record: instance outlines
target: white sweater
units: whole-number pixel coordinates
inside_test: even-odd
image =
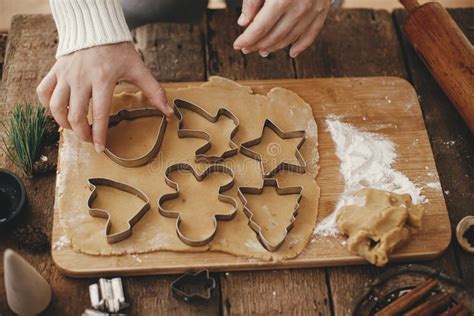
[[[51,9],[57,27],[59,40],[58,48],[56,54],[56,58],[69,54],[78,50],[100,45],[131,41],[132,39],[130,32],[126,23],[122,9],[120,4],[120,0],[50,0]]]

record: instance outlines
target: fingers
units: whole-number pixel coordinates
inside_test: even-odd
[[[68,119],[68,110],[69,102],[70,90],[69,86],[65,83],[58,83],[55,88],[50,99],[49,104],[50,110],[52,115],[58,124],[62,127],[67,129],[71,129]]]
[[[255,17],[258,11],[259,11],[263,4],[264,0],[243,0],[242,8],[242,12],[237,22],[239,25],[243,27],[248,25]]]
[[[251,46],[266,35],[273,27],[278,21],[284,13],[289,2],[283,1],[266,1],[261,9],[257,14],[253,21],[242,34],[238,37],[234,43],[234,49],[241,50],[245,53],[247,53],[246,48]]]
[[[105,148],[107,134],[109,121],[109,115],[111,107],[112,100],[114,87],[114,83],[109,83],[104,86],[98,85],[93,87],[92,96],[92,137],[95,148],[97,152],[102,152]]]
[[[307,17],[301,21],[295,26],[281,39],[277,41],[271,42],[269,41],[267,45],[266,39],[259,44],[260,56],[265,57],[269,54],[286,47],[297,41],[301,34],[305,32],[310,26],[313,23],[314,19],[313,17]]]
[[[92,138],[91,129],[88,123],[87,117],[91,92],[90,85],[86,88],[75,87],[71,89],[70,96],[68,116],[67,117],[72,129],[79,137],[85,141],[91,142]]]
[[[52,68],[48,73],[43,79],[38,86],[36,90],[38,98],[41,104],[45,107],[49,107],[51,98],[52,95],[57,83],[57,78]]]
[[[266,57],[269,52],[265,48],[271,47],[276,45],[282,41],[285,37],[294,27],[297,22],[297,15],[289,13],[284,15],[277,23],[269,33],[260,40],[250,47],[246,47],[246,50],[249,52],[260,50],[261,57]]]
[[[314,14],[302,16],[304,12],[295,12],[292,14],[288,14],[283,17],[279,21],[269,34],[268,34],[261,40],[256,43],[250,50],[254,51],[259,50],[262,57],[267,57],[269,53],[271,53],[277,50],[288,46],[296,40],[309,26],[314,21]]]
[[[289,53],[290,57],[295,58],[303,51],[312,44],[322,28],[325,18],[325,14],[322,14],[317,18],[306,32],[302,34],[299,38],[291,47]]]
[[[167,116],[171,116],[173,112],[172,108],[169,106],[165,91],[152,75],[148,68],[143,65],[140,67],[136,67],[140,70],[134,72],[131,76],[130,81],[142,90],[145,95],[153,106],[154,106],[162,112]]]

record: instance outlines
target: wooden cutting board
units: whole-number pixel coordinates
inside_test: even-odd
[[[300,79],[253,81],[241,81],[242,84],[251,86],[256,93],[265,93],[274,87],[281,87],[294,91],[311,105],[315,119],[318,125],[320,161],[320,172],[316,180],[321,188],[321,195],[318,221],[330,214],[344,188],[344,181],[339,172],[340,163],[335,153],[335,145],[325,125],[325,119],[330,115],[340,116],[342,120],[363,130],[379,133],[386,136],[395,143],[398,157],[394,167],[406,175],[416,183],[425,184],[439,181],[434,159],[416,93],[411,85],[403,79],[392,77],[373,77],[367,78],[315,79]],[[87,255],[73,251],[69,246],[58,249],[53,246],[63,234],[60,224],[58,211],[55,207],[52,241],[53,245],[52,256],[55,263],[64,274],[75,277],[123,275],[169,274],[204,268],[216,271],[299,268],[362,264],[367,263],[363,258],[350,254],[343,243],[344,237],[316,237],[299,256],[294,259],[277,262],[261,261],[255,259],[243,258],[219,252],[181,253],[173,252],[157,252],[145,254],[104,257]],[[425,187],[423,192],[429,201],[426,205],[426,211],[423,221],[423,230],[412,238],[410,242],[390,255],[392,261],[408,261],[432,259],[438,256],[448,247],[451,237],[451,228],[442,190]],[[202,84],[198,83],[164,83],[164,87],[174,88]]]

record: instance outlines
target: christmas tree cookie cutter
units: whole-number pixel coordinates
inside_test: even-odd
[[[220,108],[215,116],[213,116],[202,108],[190,102],[180,99],[174,99],[174,112],[178,119],[178,136],[181,138],[198,138],[206,140],[206,143],[195,151],[196,162],[215,163],[219,162],[238,153],[239,148],[237,144],[232,141],[233,138],[237,132],[240,124],[239,119],[229,110],[225,108]],[[198,114],[211,123],[216,123],[222,115],[232,120],[235,126],[230,135],[229,146],[231,149],[225,151],[220,156],[206,155],[206,153],[211,147],[211,135],[206,132],[202,131],[183,128],[184,123],[183,119],[183,115],[180,109],[184,109],[192,111]]]
[[[138,167],[146,164],[156,157],[159,151],[163,141],[167,125],[167,121],[164,114],[158,110],[153,108],[140,108],[131,110],[125,109],[120,111],[116,114],[109,117],[109,128],[113,127],[124,121],[130,121],[142,118],[151,117],[162,117],[157,136],[153,146],[149,151],[141,156],[134,158],[126,158],[120,157],[112,152],[106,145],[104,152],[106,156],[110,158],[114,162],[125,167]]]
[[[150,208],[150,202],[145,193],[134,187],[127,184],[104,178],[89,178],[88,180],[89,188],[91,192],[88,199],[87,204],[89,210],[89,214],[93,217],[97,217],[106,219],[105,235],[108,243],[115,243],[123,240],[131,236],[133,227],[145,214]],[[134,215],[128,219],[128,227],[120,232],[110,234],[111,226],[111,216],[109,212],[103,209],[95,208],[92,206],[97,196],[97,186],[105,186],[112,187],[121,191],[129,193],[134,195],[143,201],[144,203],[143,207]]]
[[[273,176],[280,171],[285,170],[294,172],[299,173],[305,173],[307,164],[299,150],[303,144],[305,139],[305,131],[301,130],[286,132],[282,131],[277,125],[270,120],[266,119],[263,126],[261,135],[259,137],[246,142],[242,143],[240,147],[240,153],[251,158],[259,161],[260,165],[264,178]],[[250,149],[250,147],[260,144],[262,141],[265,128],[269,128],[273,131],[282,139],[286,139],[301,138],[301,140],[297,146],[295,153],[296,158],[299,163],[299,165],[287,163],[288,162],[280,162],[276,167],[269,171],[265,172],[262,156],[258,153]]]
[[[278,250],[286,239],[287,236],[293,227],[295,222],[299,207],[299,203],[302,197],[303,186],[296,186],[280,187],[278,180],[273,178],[264,178],[262,187],[238,187],[238,193],[239,197],[244,207],[243,210],[248,219],[248,226],[257,234],[257,238],[264,248],[271,252],[274,252]],[[246,194],[261,195],[265,187],[274,187],[279,195],[298,195],[295,206],[291,214],[291,220],[289,224],[285,229],[285,232],[280,242],[274,243],[265,238],[262,231],[262,227],[253,220],[254,215],[253,211],[247,206],[248,202],[245,196]]]
[[[181,241],[190,246],[196,247],[208,244],[214,237],[217,231],[217,221],[228,221],[233,219],[237,213],[238,204],[234,198],[221,194],[234,186],[235,179],[233,171],[225,166],[216,164],[210,166],[200,174],[190,165],[186,163],[179,163],[169,166],[165,171],[165,181],[167,185],[175,189],[177,191],[171,193],[165,194],[158,199],[158,209],[161,215],[170,218],[176,218],[176,232]],[[225,203],[232,205],[233,211],[227,214],[215,214],[213,221],[214,223],[212,233],[208,236],[202,239],[195,239],[187,237],[183,233],[180,228],[181,222],[181,216],[179,211],[172,211],[163,207],[163,205],[166,201],[175,199],[179,197],[180,191],[178,183],[172,181],[169,177],[170,174],[176,171],[187,171],[193,174],[196,180],[200,182],[208,175],[212,173],[223,173],[228,175],[232,178],[229,182],[221,186],[218,191],[218,200]]]
[[[193,304],[194,303],[204,303],[210,301],[213,293],[216,287],[216,280],[212,277],[211,277],[208,269],[204,269],[194,273],[188,272],[185,273],[172,282],[170,286],[171,292],[174,297],[187,303]],[[195,285],[198,283],[205,286],[206,293],[203,295],[195,290],[186,291],[185,287]]]

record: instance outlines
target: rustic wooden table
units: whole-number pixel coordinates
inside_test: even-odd
[[[203,81],[213,74],[235,79],[252,79],[369,76],[398,76],[410,81],[418,93],[451,219],[453,231],[460,218],[474,213],[474,138],[437,84],[402,35],[400,29],[406,17],[406,11],[398,10],[391,15],[386,11],[353,9],[332,11],[318,39],[304,54],[293,61],[284,50],[265,59],[255,55],[245,56],[232,50],[232,41],[241,31],[236,22],[238,13],[234,11],[208,11],[200,25],[157,24],[145,26],[134,32],[137,45],[146,63],[160,81]],[[301,314],[344,315],[349,314],[354,299],[368,281],[383,272],[401,264],[390,264],[383,269],[367,266],[270,271],[220,273],[213,275],[217,278],[218,288],[210,304],[196,307],[178,302],[170,296],[169,285],[175,276],[124,277],[126,294],[131,304],[130,315],[207,314]],[[8,43],[4,63],[0,111],[0,117],[4,118],[15,103],[27,100],[36,101],[35,88],[54,62],[57,36],[51,16],[21,15],[14,18],[8,37]],[[6,231],[0,235],[2,252],[7,246],[17,250],[40,271],[53,287],[54,299],[45,314],[77,315],[89,306],[88,285],[96,279],[73,279],[65,277],[56,269],[49,252],[33,253],[19,247]],[[52,224],[55,174],[26,180],[29,196],[30,210],[25,221],[42,227],[50,235]],[[450,275],[460,277],[468,284],[474,284],[474,256],[463,252],[454,240],[444,255],[437,259],[423,264],[440,269]],[[449,11],[470,40],[474,41],[474,9],[453,9]],[[9,315],[3,282],[0,282],[0,314]],[[11,167],[4,156],[0,156],[0,167]]]

